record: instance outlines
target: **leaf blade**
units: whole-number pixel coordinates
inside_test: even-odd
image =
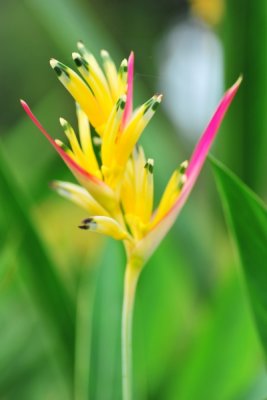
[[[265,354],[265,358],[267,358],[267,261],[267,210],[265,204],[237,177],[221,163],[212,157],[210,158],[219,192],[223,203],[227,221],[234,238],[235,243],[237,247],[242,266],[256,324]]]
[[[58,343],[64,359],[64,363],[71,369],[72,368],[74,335],[74,304],[61,279],[34,225],[29,213],[30,205],[28,200],[14,178],[5,157],[3,150],[0,145],[0,202],[1,210],[4,211],[5,221],[3,229],[11,234],[14,231],[20,235],[20,245],[17,252],[17,260],[23,259],[27,260],[26,267],[21,269],[20,272],[34,297],[35,302],[40,308],[43,316],[49,324],[58,340]]]

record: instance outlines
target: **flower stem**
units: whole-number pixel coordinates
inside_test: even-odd
[[[77,305],[76,333],[75,354],[74,381],[74,400],[85,400],[89,398],[90,363],[91,347],[92,321],[93,304],[95,295],[96,281],[97,274],[95,268],[86,267],[81,269],[78,292]]]
[[[122,322],[122,386],[123,400],[132,400],[132,327],[133,311],[136,288],[138,280],[139,275],[141,270],[140,266],[132,262],[128,262],[125,273],[124,284],[124,297],[123,301]]]

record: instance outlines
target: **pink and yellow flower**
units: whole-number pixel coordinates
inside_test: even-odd
[[[60,194],[86,209],[87,217],[79,227],[86,230],[91,230],[108,235],[124,242],[128,260],[133,264],[142,267],[171,227],[190,193],[200,172],[223,118],[241,83],[241,78],[226,92],[194,151],[189,162],[185,161],[174,171],[167,184],[158,206],[154,209],[154,190],[153,173],[154,159],[146,158],[143,148],[138,145],[139,138],[161,102],[163,95],[155,95],[138,108],[133,111],[133,92],[134,56],[132,52],[127,60],[124,58],[118,70],[107,52],[101,51],[103,66],[102,68],[93,56],[80,41],[78,45],[79,52],[72,55],[80,75],[76,74],[73,70],[53,58],[50,62],[59,79],[75,100],[79,135],[77,135],[74,128],[64,119],[60,117],[60,123],[68,140],[68,146],[49,135],[33,114],[26,102],[20,101],[27,114],[50,142],[73,173],[79,184],[55,181],[52,186]],[[98,136],[93,138],[90,127],[94,128]],[[97,157],[96,149],[99,150],[100,157]]]

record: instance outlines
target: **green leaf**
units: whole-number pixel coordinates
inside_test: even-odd
[[[62,351],[62,359],[65,365],[71,370],[73,362],[74,330],[74,305],[48,253],[29,214],[30,208],[30,204],[27,198],[15,181],[10,170],[0,147],[0,205],[3,216],[3,227],[8,235],[17,235],[20,241],[20,245],[16,255],[16,260],[19,272],[21,273],[27,286],[34,298],[35,303],[39,306],[46,321],[49,321],[49,326],[57,339],[59,347]],[[24,263],[21,261],[26,261],[24,267],[20,268]]]
[[[266,207],[258,197],[230,171],[222,164],[213,158],[211,160],[218,187],[224,207],[227,219],[237,247],[242,265],[256,323],[265,353],[265,358],[267,355],[267,255],[267,211]]]
[[[245,297],[240,284],[235,276],[228,276],[218,285],[214,296],[206,307],[201,310],[199,322],[192,336],[189,333],[187,339],[181,345],[183,351],[178,360],[177,367],[173,366],[163,398],[168,400],[181,399],[191,400],[202,399],[222,400],[239,399],[239,394],[246,391],[262,367],[259,361],[260,350],[254,328],[248,310]]]
[[[231,82],[234,76],[243,73],[245,78],[243,87],[239,94],[239,100],[235,106],[235,110],[227,120],[225,127],[227,131],[225,146],[227,152],[231,157],[231,166],[234,165],[242,173],[242,177],[253,189],[262,192],[266,186],[266,177],[263,171],[266,171],[267,163],[266,155],[267,145],[267,134],[266,136],[267,122],[266,104],[267,100],[267,77],[265,72],[267,67],[267,60],[264,41],[260,40],[255,41],[255,37],[262,38],[266,38],[267,32],[267,4],[265,0],[260,0],[252,4],[250,1],[239,0],[235,1],[227,0],[227,18],[224,19],[224,25],[221,31],[225,40],[225,54],[226,74],[227,82]],[[255,73],[255,59],[257,59],[257,73]]]

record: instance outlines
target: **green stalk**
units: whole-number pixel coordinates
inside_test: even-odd
[[[88,400],[89,396],[90,367],[91,351],[92,318],[96,284],[95,285],[96,275],[96,269],[88,267],[81,270],[77,300],[76,332],[75,353],[74,382],[74,400]]]
[[[125,273],[124,284],[124,294],[122,316],[122,386],[123,400],[132,400],[132,330],[133,312],[136,289],[137,284],[138,280],[141,270],[140,266],[134,262],[130,260],[127,264]]]

